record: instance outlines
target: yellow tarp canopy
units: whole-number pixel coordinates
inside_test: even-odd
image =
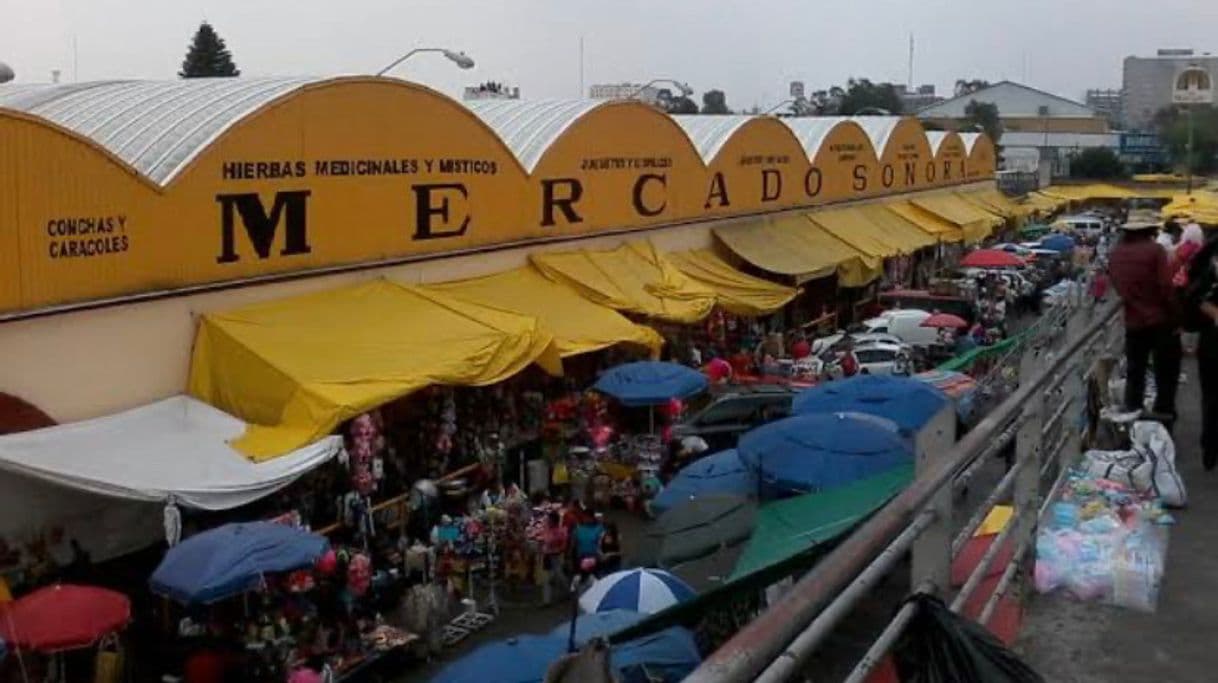
[[[1052,185],[1039,191],[1043,194],[1073,201],[1125,199],[1156,195],[1146,195],[1118,186],[1106,183],[1096,183],[1083,185]]]
[[[189,390],[192,395],[252,424],[233,445],[256,462],[273,458],[329,434],[344,420],[430,385],[487,385],[502,381],[535,362],[554,374],[561,374],[561,361],[551,333],[535,318],[477,305],[434,291],[378,280],[357,285],[255,305],[232,311],[205,315],[200,321],[190,369]]]
[[[913,244],[905,241],[903,236],[887,234],[879,227],[873,223],[857,208],[850,208],[815,212],[808,214],[811,220],[845,243],[866,254],[882,258],[911,253],[917,249]]]
[[[757,267],[776,274],[792,276],[801,282],[837,273],[841,285],[847,287],[860,287],[878,278],[882,271],[882,262],[880,258],[863,253],[838,239],[800,213],[777,217],[759,217],[747,223],[713,230],[724,245],[740,258]]]
[[[587,250],[534,254],[530,257],[533,264],[550,279],[568,284],[594,303],[623,311],[674,322],[687,323],[697,322],[708,315],[716,303],[716,292],[684,275],[648,241],[633,241],[611,250]]]
[[[904,245],[912,245],[914,250],[934,246],[939,242],[937,236],[930,234],[896,214],[890,211],[882,204],[863,205],[856,209],[885,235],[885,239],[898,238]]]
[[[1174,196],[1170,202],[1161,209],[1161,214],[1164,219],[1175,218],[1183,218],[1194,221],[1199,224],[1211,226],[1218,226],[1218,194],[1203,190],[1198,190],[1190,194],[1182,194]]]
[[[733,267],[710,250],[694,250],[666,254],[670,261],[687,276],[714,291],[719,305],[726,310],[737,315],[752,316],[767,315],[781,308],[792,300],[798,292],[796,288],[786,286],[744,273]]]
[[[995,227],[1001,224],[1001,219],[972,205],[953,194],[944,192],[931,194],[913,198],[909,202],[922,209],[928,211],[956,225],[963,231],[966,242],[973,243],[981,241],[990,235]]]
[[[1022,206],[1038,211],[1047,212],[1054,212],[1062,208],[1068,204],[1069,200],[1059,197],[1044,194],[1038,191],[1027,194],[1022,200]]]
[[[475,304],[535,318],[554,335],[554,340],[560,354],[565,357],[598,350],[620,343],[630,343],[648,348],[654,357],[658,357],[663,343],[662,337],[650,327],[634,323],[613,309],[592,302],[568,285],[551,280],[530,265],[521,268],[483,277],[445,283],[424,285],[423,289],[435,291]]]
[[[964,238],[964,233],[959,227],[933,213],[915,206],[906,201],[896,201],[883,204],[885,209],[892,212],[942,242],[961,242]]]
[[[1003,218],[1021,218],[1030,213],[1030,209],[1016,203],[1001,192],[994,188],[956,193],[961,197],[969,201],[991,213]]]

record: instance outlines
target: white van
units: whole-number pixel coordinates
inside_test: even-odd
[[[925,348],[937,342],[939,335],[937,328],[924,327],[920,325],[932,314],[926,311],[915,309],[898,309],[886,311],[877,317],[863,321],[864,333],[879,334],[890,334],[900,339],[905,343],[912,346]]]
[[[1090,215],[1078,215],[1061,217],[1053,224],[1065,229],[1090,238],[1098,237],[1105,232],[1105,223],[1102,217]]]

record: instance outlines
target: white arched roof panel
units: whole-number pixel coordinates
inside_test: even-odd
[[[0,107],[20,111],[49,121],[91,140],[160,185],[168,183],[215,139],[251,113],[286,94],[318,80],[310,78],[208,78],[171,81],[110,81],[74,84],[53,84],[0,87]]]
[[[980,137],[980,133],[970,132],[961,132],[959,135],[963,142],[967,154],[971,154],[975,144]]]
[[[898,116],[857,116],[850,119],[860,125],[871,139],[876,156],[880,158],[884,156],[889,138],[902,119]]]
[[[690,139],[704,162],[709,164],[735,132],[747,123],[757,117],[749,115],[680,115],[672,117]]]
[[[533,101],[511,100],[466,102],[467,107],[498,135],[530,174],[548,148],[581,117],[597,107],[608,105],[607,101],[589,100],[541,100]]]
[[[947,137],[947,133],[942,131],[926,131],[926,137],[932,153],[932,155],[938,155],[940,146]]]
[[[797,138],[810,160],[814,159],[825,139],[837,124],[850,120],[846,117],[783,117],[782,121],[792,132]]]

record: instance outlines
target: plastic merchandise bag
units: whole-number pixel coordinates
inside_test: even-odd
[[[1043,683],[1044,679],[1008,649],[989,631],[974,622],[954,613],[937,597],[919,593],[910,598],[918,607],[912,622],[898,641],[894,653],[899,680],[905,683],[955,683],[975,681],[989,683]]]

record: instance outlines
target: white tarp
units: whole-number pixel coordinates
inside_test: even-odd
[[[62,486],[104,496],[134,501],[157,502],[175,501],[178,505],[205,510],[222,510],[241,506],[270,494],[333,457],[341,447],[341,437],[329,437],[281,457],[254,464],[227,444],[244,433],[247,424],[191,397],[177,396],[148,405],[106,417],[0,437],[0,470],[17,473]]]

